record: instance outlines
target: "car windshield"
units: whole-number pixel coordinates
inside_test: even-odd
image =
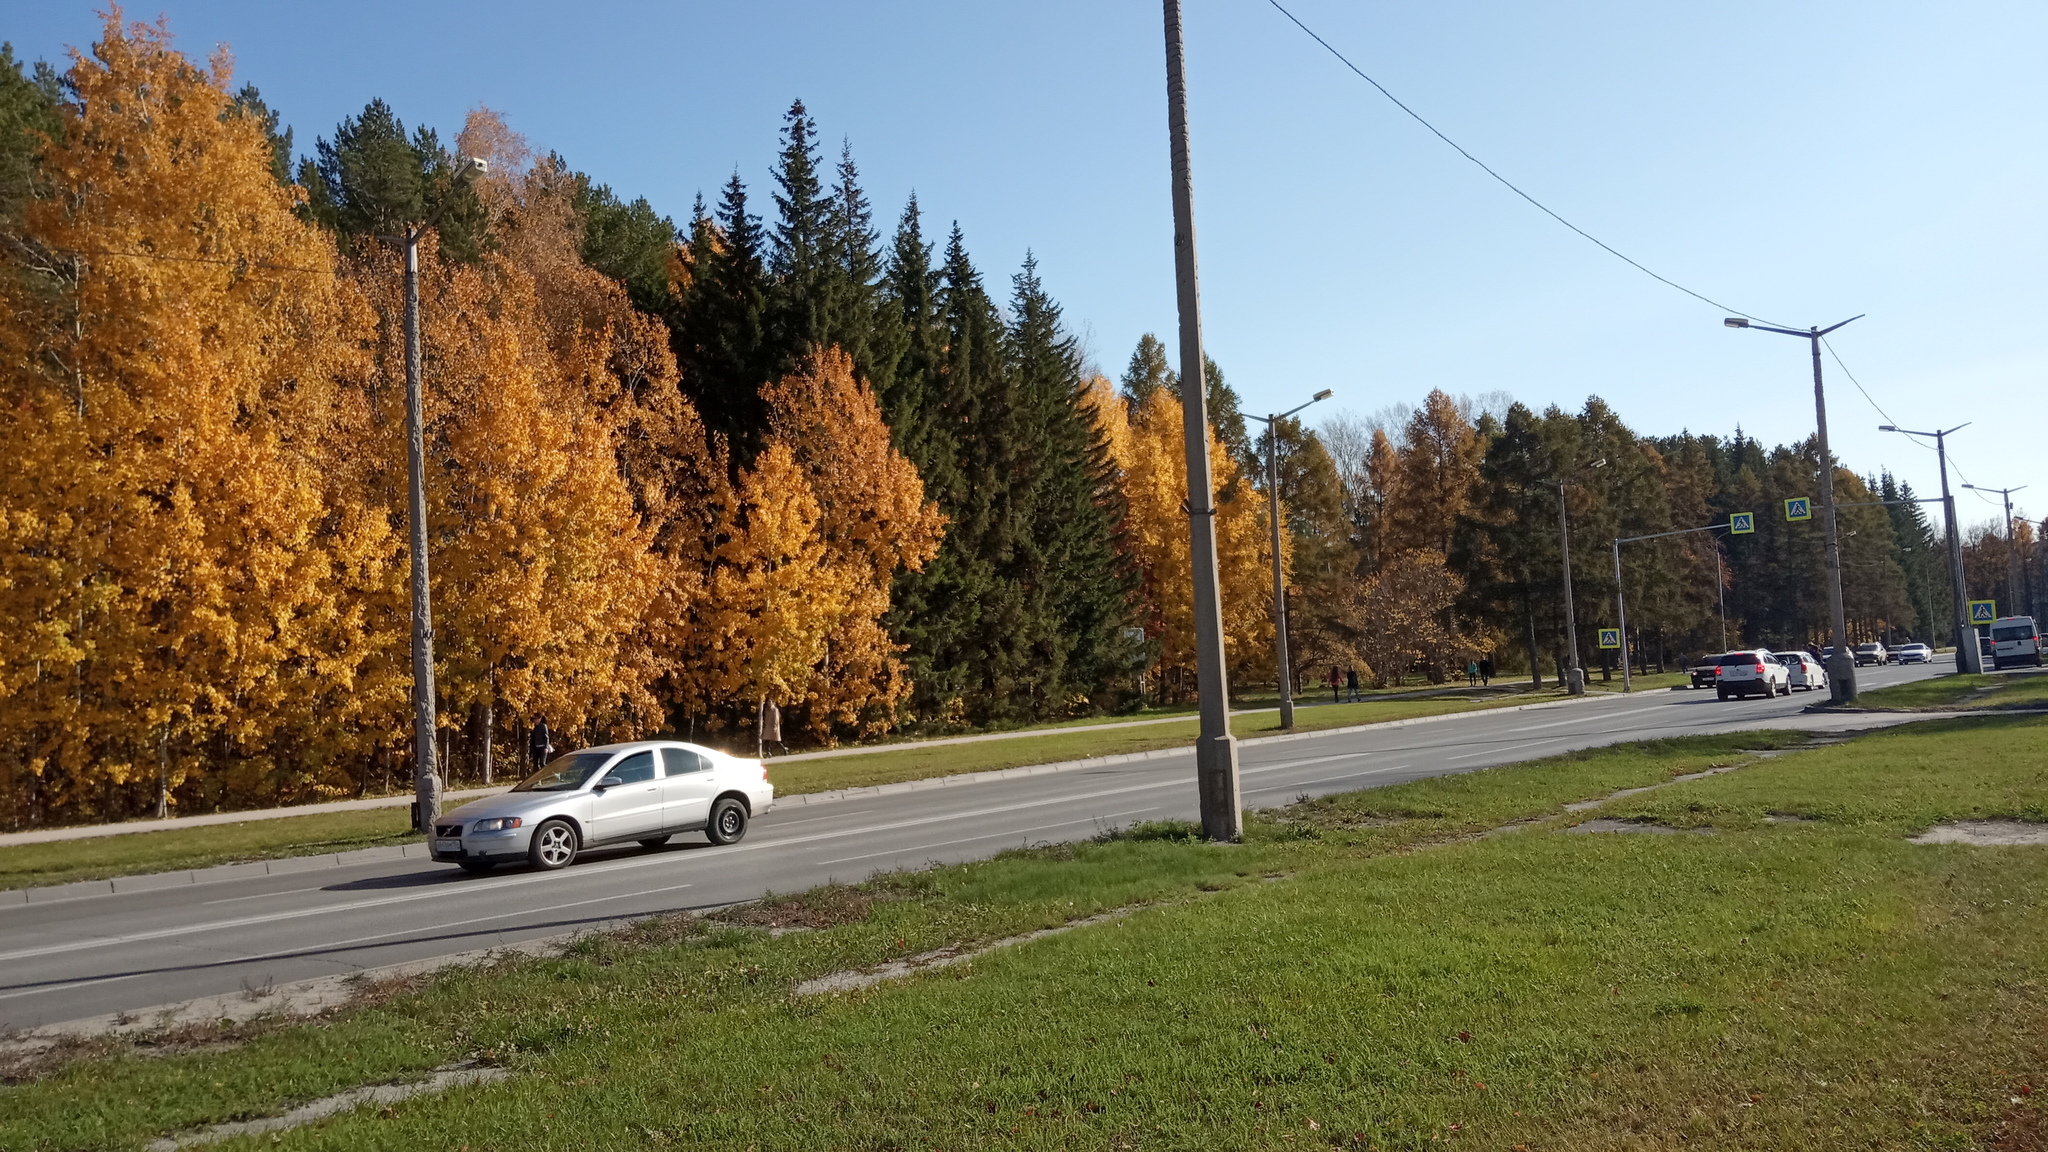
[[[581,752],[562,756],[528,777],[513,788],[513,792],[565,792],[578,790],[610,758],[610,753],[594,752]]]
[[[1758,665],[1762,663],[1762,657],[1756,653],[1731,653],[1721,657],[1719,661],[1720,665],[1726,667],[1745,667]]]
[[[1804,653],[1776,653],[1776,657],[1780,662],[1789,663],[1803,663],[1807,657]]]
[[[1992,630],[1993,640],[2006,641],[2023,640],[2032,639],[2034,635],[2033,628],[2025,625],[1997,627]]]
[[[1865,644],[1856,646],[1855,651],[1868,653],[1877,651],[1880,645],[1874,644]]]

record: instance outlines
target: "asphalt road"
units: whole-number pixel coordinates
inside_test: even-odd
[[[31,1027],[509,944],[663,912],[715,906],[892,869],[981,858],[1021,844],[1084,838],[1138,820],[1194,817],[1196,805],[1192,752],[1156,760],[779,809],[757,820],[744,842],[719,849],[700,843],[596,852],[556,873],[506,872],[474,877],[449,866],[402,860],[0,909],[0,1027]],[[1720,702],[1704,691],[1660,690],[1545,708],[1484,712],[1433,723],[1247,744],[1240,750],[1245,807],[1272,807],[1298,798],[1443,775],[1622,741],[1763,727],[1844,729],[1885,722],[1878,714],[1802,715],[1810,696]],[[1863,684],[1874,688],[1947,670],[1937,666],[1863,670]]]

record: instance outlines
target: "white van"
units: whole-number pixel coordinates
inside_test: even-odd
[[[1991,633],[1993,667],[1998,668],[2028,664],[2040,667],[2043,663],[2040,638],[2035,619],[2030,616],[2015,616],[1997,619],[1992,626]]]

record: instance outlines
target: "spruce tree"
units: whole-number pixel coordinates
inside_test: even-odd
[[[1014,280],[1008,348],[1011,407],[1007,445],[1012,506],[1006,523],[1013,534],[999,555],[998,575],[1016,584],[1025,631],[1022,636],[990,637],[991,643],[1024,641],[1018,679],[1035,715],[1057,714],[1073,699],[1094,695],[1127,660],[1120,630],[1130,622],[1135,576],[1115,534],[1124,516],[1104,435],[1080,395],[1085,383],[1077,340],[1063,328],[1060,309],[1046,292],[1030,255]]]
[[[396,235],[434,214],[442,255],[458,261],[472,261],[491,246],[485,210],[471,185],[455,179],[455,163],[432,129],[420,128],[409,137],[392,109],[381,99],[371,101],[360,116],[346,119],[337,127],[334,140],[316,140],[316,159],[301,163],[299,177],[308,194],[307,210],[313,219],[345,236],[369,238]]]
[[[15,235],[23,205],[34,195],[39,175],[39,157],[46,138],[62,138],[63,124],[60,108],[64,94],[56,72],[47,62],[39,61],[31,72],[25,72],[9,44],[0,44],[0,234]]]
[[[828,257],[834,271],[834,289],[823,319],[823,341],[843,349],[854,362],[856,376],[880,390],[883,384],[876,341],[877,315],[881,259],[875,247],[879,238],[873,226],[871,206],[862,187],[849,144],[843,142],[828,212]]]
[[[643,196],[626,204],[607,185],[597,184],[583,173],[572,176],[574,204],[583,226],[580,255],[586,264],[623,284],[636,308],[657,316],[666,316],[674,305],[670,284],[670,265],[681,237],[672,219],[659,215]],[[566,170],[566,163],[553,156],[554,163]]]
[[[291,164],[293,149],[293,132],[288,126],[279,131],[280,119],[278,112],[269,108],[255,85],[246,83],[234,96],[232,106],[236,113],[255,116],[263,127],[272,149],[272,175],[280,185],[291,184]]]
[[[725,187],[715,219],[700,214],[693,225],[691,251],[694,274],[688,292],[677,308],[678,321],[672,325],[672,340],[686,388],[710,432],[724,436],[732,446],[734,467],[750,462],[766,423],[759,389],[776,376],[780,364],[768,332],[768,275],[763,257],[764,237],[759,218],[749,213],[745,186],[736,171]]]
[[[1170,363],[1166,348],[1154,334],[1148,332],[1141,336],[1121,381],[1122,394],[1133,411],[1140,408],[1158,388],[1168,387],[1178,396],[1178,378]]]
[[[840,278],[832,232],[832,204],[820,178],[815,124],[799,99],[786,111],[782,146],[774,172],[778,218],[770,236],[769,267],[771,274],[769,332],[777,374],[791,367],[814,347],[829,342],[827,328]]]

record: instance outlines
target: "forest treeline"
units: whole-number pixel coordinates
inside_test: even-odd
[[[736,175],[681,226],[528,144],[487,109],[447,142],[375,100],[301,154],[255,87],[234,88],[224,52],[202,67],[177,52],[164,25],[124,25],[116,11],[97,45],[62,71],[0,53],[0,423],[11,456],[0,485],[0,822],[10,826],[362,795],[409,780],[409,619],[401,276],[392,234],[433,215],[421,258],[429,542],[443,763],[458,782],[519,770],[526,727],[542,718],[573,743],[671,731],[716,741],[743,740],[763,698],[783,707],[785,734],[807,744],[1117,711],[1194,691],[1178,375],[1148,334],[1117,381],[1095,371],[1028,256],[1002,289],[986,283],[957,224],[935,237],[912,197],[884,237],[849,149],[828,160],[803,105],[788,110],[765,205]],[[1339,663],[1379,681],[1442,676],[1482,653],[1506,668],[1554,667],[1563,649],[1554,478],[1565,473],[1582,641],[1612,613],[1608,540],[1759,513],[1754,537],[1696,534],[1630,546],[1623,556],[1637,657],[1651,663],[1717,646],[1724,592],[1731,639],[1806,643],[1824,615],[1817,528],[1771,515],[1782,497],[1812,494],[1813,449],[1707,436],[1639,437],[1596,398],[1576,414],[1433,392],[1412,412],[1277,430],[1297,677]],[[1265,455],[1215,364],[1207,365],[1228,651],[1236,681],[1273,684]],[[1940,633],[1948,584],[1919,505],[1872,505],[1843,512],[1851,616],[1859,635]],[[1839,472],[1842,501],[1911,497],[1901,485]],[[1988,585],[2005,580],[1992,540],[1972,548]],[[459,178],[458,156],[488,160],[487,175]]]

